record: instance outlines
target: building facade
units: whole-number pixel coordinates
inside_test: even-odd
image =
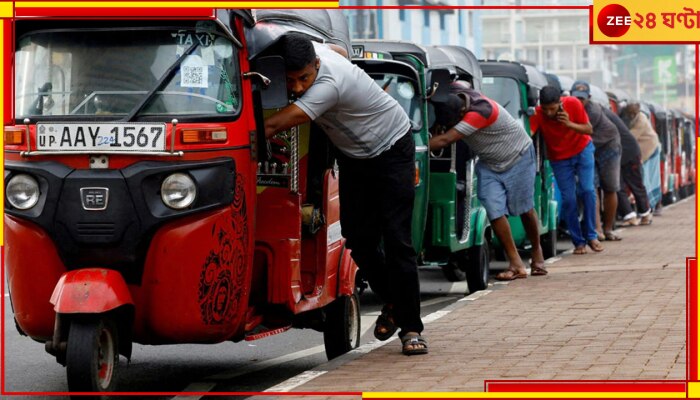
[[[403,40],[425,45],[458,45],[468,48],[478,57],[482,57],[481,52],[481,10],[467,9],[443,8],[458,6],[474,6],[480,0],[443,0],[439,1],[417,0],[341,0],[340,4],[344,6],[354,6],[359,7],[354,9],[345,9],[344,12],[348,18],[352,39],[372,39]],[[410,7],[428,7],[421,9]],[[391,7],[402,6],[401,9]],[[358,8],[360,7],[376,7],[374,8]]]

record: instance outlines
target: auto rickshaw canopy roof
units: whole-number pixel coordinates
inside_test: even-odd
[[[545,71],[545,75],[549,86],[552,86],[556,88],[562,93],[563,89],[560,81],[558,76],[552,73],[546,73]]]
[[[625,103],[629,103],[632,98],[632,97],[627,91],[620,89],[613,88],[611,89],[606,90],[607,95],[619,104],[625,102]]]
[[[254,20],[254,24],[246,28],[246,35],[249,51],[249,58],[254,58],[274,44],[284,35],[291,32],[304,33],[321,42],[328,42],[343,47],[349,55],[352,51],[347,20],[340,9],[255,9],[250,12]]]
[[[477,59],[473,53],[464,47],[453,45],[441,45],[437,46],[430,46],[429,49],[436,49],[446,57],[439,57],[435,54],[434,59],[439,61],[443,65],[433,65],[437,67],[441,66],[451,70],[451,72],[453,67],[457,76],[461,75],[465,73],[471,76],[473,87],[477,90],[481,90],[482,72]]]
[[[384,59],[394,59],[398,56],[409,55],[416,57],[426,68],[429,64],[427,49],[420,45],[410,42],[405,41],[385,40],[367,39],[365,40],[354,40],[352,45],[364,47],[365,58],[379,58],[378,55],[382,55]]]
[[[483,76],[492,77],[505,77],[512,78],[525,83],[529,80],[525,69],[522,64],[510,61],[480,60],[479,63],[482,70]]]
[[[589,84],[590,88],[590,100],[594,102],[599,104],[604,107],[610,109],[611,107],[607,94],[599,87],[595,85]]]

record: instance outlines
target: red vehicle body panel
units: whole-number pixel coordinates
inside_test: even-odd
[[[60,277],[50,299],[50,303],[54,305],[54,310],[58,313],[103,313],[127,304],[133,305],[133,301],[122,275],[117,271],[101,268],[85,268],[67,272]]]
[[[52,337],[54,328],[55,312],[49,300],[59,279],[67,270],[60,259],[53,242],[47,235],[34,224],[4,214],[5,256],[5,270],[10,291],[13,310],[16,322],[27,335],[38,340],[47,340]]]

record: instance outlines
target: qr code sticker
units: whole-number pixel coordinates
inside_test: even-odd
[[[181,87],[208,88],[208,69],[205,64],[204,66],[200,57],[188,57],[181,67],[180,71],[181,73]]]

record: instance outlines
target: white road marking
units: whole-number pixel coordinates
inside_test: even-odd
[[[423,323],[429,323],[434,321],[450,313],[450,311],[440,310],[435,312],[434,312],[423,318],[422,319]]]
[[[311,348],[282,356],[248,365],[244,367],[222,372],[202,379],[203,382],[196,382],[189,385],[183,392],[204,391],[209,391],[215,387],[217,383],[213,382],[205,382],[209,381],[228,380],[243,375],[263,370],[270,367],[280,364],[324,352],[326,351],[324,345],[319,345]],[[174,399],[183,400],[197,400],[202,396],[191,396],[183,395],[174,397]],[[208,389],[200,390],[193,390],[192,387],[199,388],[207,385],[210,385]]]
[[[561,260],[563,258],[559,257],[553,257],[546,260],[545,259],[545,264],[550,265],[556,262]]]
[[[264,390],[264,392],[288,392],[328,372],[329,371],[307,371],[302,373],[279,384]]]
[[[469,301],[474,301],[492,292],[492,290],[482,290],[469,295],[459,300],[458,301],[458,302]]]
[[[218,381],[229,380],[239,376],[263,370],[270,367],[301,358],[325,352],[325,348],[322,344],[311,348],[268,360],[262,361],[229,371],[225,371],[202,379],[202,382],[191,383],[183,392],[204,392],[211,391],[218,383],[208,381]],[[265,390],[265,392],[287,392],[327,372],[328,371],[306,371],[302,373]],[[351,353],[365,354],[397,339],[396,335],[387,341],[374,340],[351,351]],[[368,331],[374,328],[374,323],[380,311],[365,314],[361,316],[361,336],[365,335]],[[450,313],[450,311],[439,310],[430,314],[423,318],[424,323],[432,322]],[[421,302],[422,307],[453,301],[451,297],[441,297]],[[484,290],[463,298],[474,300],[491,292],[490,290]],[[180,400],[198,400],[202,396],[188,396],[184,394],[173,398]]]

